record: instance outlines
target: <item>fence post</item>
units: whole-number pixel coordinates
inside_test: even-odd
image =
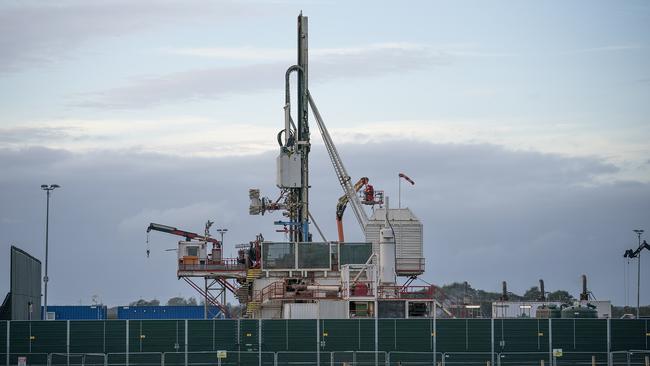
[[[645,358],[645,366],[650,366],[650,357],[646,355]]]
[[[262,366],[262,326],[261,309],[260,311],[260,317],[258,320],[258,362],[259,366]]]
[[[9,366],[10,362],[10,325],[11,321],[6,321],[6,366]]]
[[[66,323],[66,352],[67,356],[66,358],[67,362],[67,366],[71,365],[70,364],[70,355],[69,357],[70,351],[70,320],[67,320]]]
[[[611,317],[608,317],[607,320],[607,362],[608,366],[612,366],[613,362],[611,352]]]
[[[161,355],[161,366],[164,366],[165,364],[166,351],[165,353],[164,351]]]
[[[540,362],[540,366],[544,366],[545,363],[543,359],[541,359]]]
[[[491,321],[491,360],[493,365],[495,360],[494,349],[494,339],[495,341],[494,334],[494,319],[492,316]],[[500,325],[503,327],[503,324]]]
[[[126,320],[126,366],[129,366],[129,340],[130,336],[129,325],[130,325],[129,320]]]
[[[188,366],[188,321],[186,318],[184,321],[184,365],[187,366]]]
[[[549,349],[548,348],[549,356],[549,363],[551,366],[555,366],[553,352],[552,350],[553,348],[552,341],[552,334],[553,336],[552,327],[552,318],[549,317],[548,322],[548,329]]]
[[[596,356],[594,355],[592,355],[591,360],[592,366],[596,366]]]

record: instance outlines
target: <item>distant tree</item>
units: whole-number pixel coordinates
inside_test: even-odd
[[[525,292],[523,296],[524,300],[533,301],[540,299],[541,293],[537,286],[533,286]]]
[[[560,290],[549,293],[548,298],[549,301],[553,301],[570,302],[574,301],[575,299],[570,293],[564,290]]]
[[[139,300],[129,303],[129,306],[158,306],[160,305],[160,301],[156,299],[153,299],[149,301],[143,299],[139,299]]]
[[[173,297],[169,299],[166,304],[168,306],[178,306],[187,305],[187,304],[186,300],[182,297]]]
[[[168,300],[166,305],[171,306],[194,306],[198,305],[197,300],[193,297],[186,299],[182,297],[173,297]]]

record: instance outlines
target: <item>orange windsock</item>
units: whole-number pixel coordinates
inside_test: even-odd
[[[402,173],[399,173],[399,177],[402,178],[403,178],[407,181],[413,185],[415,185],[415,182],[409,177]]]

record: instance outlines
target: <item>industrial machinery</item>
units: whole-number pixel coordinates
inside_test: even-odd
[[[383,191],[375,191],[373,186],[369,183],[369,179],[366,177],[361,177],[353,187],[355,194],[355,198],[357,193],[364,187],[361,203],[365,205],[369,205],[374,207],[374,205],[383,205]],[[338,200],[336,208],[336,217],[338,236],[338,242],[344,242],[343,217],[344,212],[350,199],[348,195],[344,194]]]
[[[178,229],[170,226],[152,223],[147,227],[147,258],[150,254],[149,241],[149,235],[152,230],[182,237],[186,240],[179,241],[177,250],[178,260],[178,270],[177,275],[185,281],[200,294],[204,301],[204,318],[210,318],[219,314],[211,310],[215,306],[219,309],[221,314],[228,315],[226,305],[226,290],[236,291],[236,287],[228,281],[229,276],[225,276],[222,272],[243,271],[243,266],[230,259],[222,259],[222,243],[216,239],[210,237],[209,229],[214,222],[206,221],[204,235]],[[195,277],[204,278],[203,286],[196,283],[191,279]],[[209,242],[212,245],[209,252],[207,247]]]
[[[280,212],[282,218],[274,221],[286,235],[288,241],[280,242],[267,241],[260,233],[250,243],[237,244],[238,258],[227,259],[221,258],[221,243],[210,237],[207,224],[204,236],[152,223],[147,231],[155,230],[182,236],[187,240],[179,242],[178,277],[186,280],[210,302],[224,306],[226,289],[231,291],[245,307],[245,317],[264,318],[330,318],[375,317],[388,314],[400,317],[427,317],[443,311],[435,298],[440,293],[434,285],[414,286],[410,283],[424,271],[422,240],[422,224],[408,208],[390,209],[383,191],[376,191],[365,176],[354,185],[308,88],[308,19],[301,14],[298,18],[298,63],[289,67],[284,75],[285,83],[284,126],[276,136],[279,147],[276,182],[279,193],[274,200],[263,196],[258,188],[249,189],[249,213],[254,216]],[[309,155],[311,150],[309,115],[311,110],[344,195],[338,200],[336,214],[339,241],[328,241],[310,211]],[[347,205],[351,207],[365,237],[365,242],[345,242],[342,221]],[[296,77],[296,115],[293,119],[290,86],[293,73]],[[216,283],[221,290],[219,298],[210,295],[208,281]],[[191,281],[193,277],[205,278],[204,289]],[[410,279],[404,284],[397,284],[399,275]],[[368,217],[364,205],[373,207],[372,217]],[[206,252],[208,243],[213,244],[211,253]],[[318,240],[312,235],[317,232]]]

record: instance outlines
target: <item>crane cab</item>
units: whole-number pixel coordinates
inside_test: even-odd
[[[179,241],[178,246],[178,256],[179,264],[190,265],[202,264],[206,264],[208,259],[207,250],[207,244],[204,242]]]

